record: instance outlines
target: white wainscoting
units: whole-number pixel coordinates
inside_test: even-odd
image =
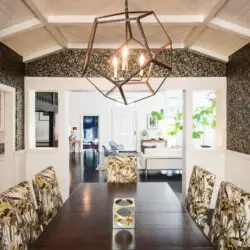
[[[20,150],[22,151],[16,151],[15,154],[15,181],[17,185],[19,183],[26,180],[26,151],[24,150]]]
[[[243,189],[249,192],[250,192],[250,155],[239,153],[234,151],[226,150],[225,157],[225,180],[230,182]]]

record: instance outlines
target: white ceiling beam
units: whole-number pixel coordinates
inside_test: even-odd
[[[43,25],[37,18],[34,18],[27,21],[14,25],[10,27],[6,28],[0,30],[0,39],[2,40],[18,34],[34,29],[44,26]]]
[[[34,0],[22,0],[25,4],[30,10],[40,21],[45,27],[45,28],[50,34],[62,47],[66,47],[67,43],[66,39],[64,37],[60,31],[59,28],[55,27],[53,27],[50,25],[48,25],[48,21],[47,19],[37,7],[33,1]]]
[[[62,46],[58,45],[54,45],[56,46],[53,46],[49,48],[41,50],[30,55],[26,56],[23,57],[23,62],[27,62],[40,57],[53,53],[62,49],[63,49]]]
[[[90,15],[66,15],[64,16],[49,16],[48,19],[48,23],[59,24],[65,24],[63,25],[72,24],[92,24],[96,16]],[[159,20],[163,23],[178,24],[196,24],[201,23],[205,20],[203,15],[158,15]],[[153,15],[146,17],[143,19],[143,23],[156,23],[157,21]]]
[[[208,25],[210,27],[217,29],[225,30],[231,33],[232,33],[247,37],[249,38],[250,36],[250,29],[243,27],[233,23],[227,21],[220,18],[214,17]]]
[[[111,49],[118,48],[122,45],[113,43],[109,43],[107,44],[97,44],[95,45],[95,49]],[[86,43],[68,43],[67,48],[72,49],[86,49],[88,46],[88,44]],[[172,48],[184,48],[184,44],[182,43],[173,43],[172,46]],[[155,43],[157,44],[152,44],[149,46],[153,49],[158,48],[162,46],[162,44],[159,44]],[[132,48],[140,48],[142,47],[136,46],[130,47]]]
[[[194,45],[189,48],[189,49],[196,52],[207,55],[207,56],[218,59],[224,62],[228,62],[228,56],[225,56],[221,54],[215,52],[201,47],[196,45]]]
[[[216,15],[221,9],[228,1],[229,0],[217,0],[217,2],[211,10],[204,19],[204,22],[199,25],[195,26],[185,40],[185,47],[188,48],[194,44],[195,42],[200,36],[210,22]]]

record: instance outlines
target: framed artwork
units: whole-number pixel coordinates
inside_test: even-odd
[[[44,112],[39,112],[39,121],[49,121],[49,115]]]
[[[147,117],[147,128],[150,129],[157,129],[158,127],[158,121],[156,117],[151,115],[150,113]]]

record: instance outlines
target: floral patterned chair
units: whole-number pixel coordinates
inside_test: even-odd
[[[32,182],[34,191],[37,202],[39,219],[40,219],[41,223],[45,228],[56,214],[57,214],[63,203],[61,195],[59,186],[54,168],[55,167],[48,167],[40,172],[34,176],[33,175]]]
[[[1,194],[0,201],[0,222],[2,230],[2,235],[3,249],[13,249],[17,250],[26,249],[27,245],[37,239],[40,234],[42,230],[38,217],[33,199],[28,182],[23,182],[6,191],[5,193]]]
[[[136,172],[136,156],[109,156],[108,159],[108,182],[111,183],[136,183],[138,182],[138,178]]]
[[[207,223],[207,219],[211,200],[213,189],[215,183],[216,177],[215,175],[197,166],[194,166],[190,180],[188,192],[185,203],[185,206],[191,216],[203,231]]]
[[[212,221],[210,226],[209,237],[215,249],[236,249],[234,250],[243,249],[250,249],[250,193],[248,193],[243,190],[236,187],[232,184],[227,182],[222,182],[219,191],[215,209],[213,214]]]

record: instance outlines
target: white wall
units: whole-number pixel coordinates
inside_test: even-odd
[[[15,183],[17,184],[21,182],[26,180],[26,154],[25,150],[20,150],[22,151],[16,151],[15,154]]]
[[[40,121],[39,116],[39,112],[36,112],[35,115],[35,119],[36,123],[35,124],[36,128],[35,129],[36,141],[43,141],[48,142],[49,140],[49,121]]]
[[[4,143],[4,131],[0,131],[0,143]]]
[[[248,155],[228,150],[226,150],[225,163],[225,180],[231,182],[240,188],[241,188],[249,192],[250,192],[250,155]]]

